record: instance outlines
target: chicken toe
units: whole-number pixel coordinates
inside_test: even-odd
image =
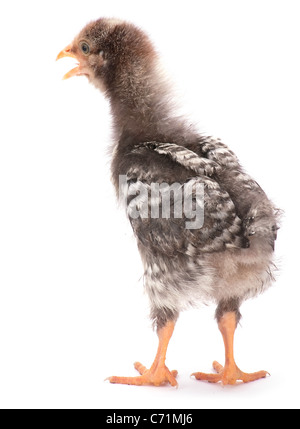
[[[245,373],[240,370],[234,363],[225,365],[224,367],[217,362],[215,360],[213,363],[213,367],[216,372],[211,374],[209,373],[196,372],[192,374],[197,380],[207,381],[213,383],[220,382],[224,385],[233,384],[240,380],[245,383],[247,382],[254,381],[266,377],[267,374],[270,374],[266,371],[260,371],[252,373]]]
[[[149,369],[148,369],[137,361],[134,365],[135,367],[141,375],[134,377],[126,377],[112,376],[107,379],[112,383],[134,385],[149,385],[160,386],[169,383],[173,386],[177,386],[176,376],[178,375],[176,370],[171,371],[164,365],[154,365]]]

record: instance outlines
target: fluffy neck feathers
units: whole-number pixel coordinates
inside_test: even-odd
[[[123,133],[135,135],[143,135],[148,138],[154,138],[158,135],[164,133],[165,129],[173,115],[172,116],[171,98],[167,83],[159,71],[157,66],[153,64],[153,68],[139,66],[135,68],[133,67],[120,75],[109,93],[114,129],[116,137]]]

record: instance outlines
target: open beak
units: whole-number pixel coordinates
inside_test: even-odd
[[[71,57],[77,59],[75,55],[71,52],[71,45],[69,45],[61,51],[58,55],[56,59],[57,60],[58,60],[65,57]],[[63,79],[67,79],[73,76],[76,76],[81,74],[80,71],[80,66],[78,63],[78,65],[63,76]]]

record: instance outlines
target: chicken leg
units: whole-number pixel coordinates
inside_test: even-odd
[[[170,321],[168,321],[164,326],[157,331],[159,342],[157,353],[154,361],[150,369],[146,369],[141,363],[135,361],[134,368],[142,375],[134,377],[125,377],[113,376],[106,378],[112,383],[135,385],[150,385],[159,386],[166,383],[169,383],[173,386],[177,386],[177,382],[175,378],[178,375],[176,370],[171,371],[166,367],[165,362],[166,355],[168,344],[173,332],[175,323]]]
[[[198,372],[191,374],[198,380],[203,380],[215,383],[221,381],[222,385],[235,384],[238,379],[244,382],[250,382],[265,377],[269,373],[265,371],[260,371],[252,373],[245,373],[240,370],[235,363],[233,349],[234,334],[236,327],[236,312],[227,312],[219,320],[218,326],[223,338],[225,349],[225,363],[224,367],[214,360],[213,367],[217,373],[215,374],[209,374]]]

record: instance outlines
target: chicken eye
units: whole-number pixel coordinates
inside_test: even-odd
[[[90,53],[90,49],[89,45],[85,42],[81,42],[80,47],[80,48],[84,55],[88,55]]]

